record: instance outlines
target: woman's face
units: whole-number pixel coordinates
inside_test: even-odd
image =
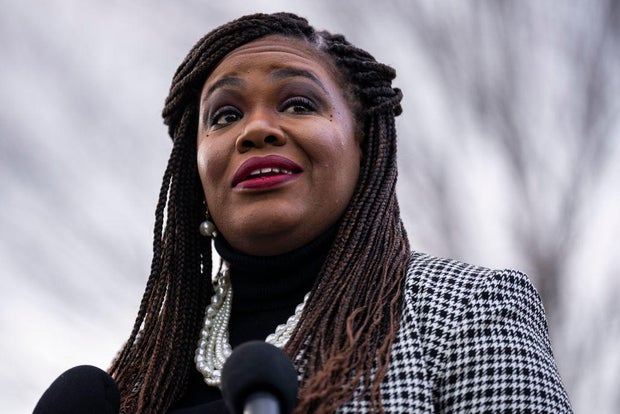
[[[283,253],[304,245],[326,230],[340,218],[352,197],[359,175],[361,151],[355,132],[354,116],[334,75],[334,68],[324,57],[301,41],[280,36],[269,36],[244,45],[227,55],[206,81],[201,93],[198,135],[198,168],[210,213],[219,231],[234,248],[246,253],[256,255],[273,255]]]

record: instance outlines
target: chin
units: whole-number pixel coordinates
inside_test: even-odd
[[[244,226],[235,226],[236,228],[231,231],[222,231],[222,233],[231,246],[243,253],[260,256],[270,256],[282,254],[293,250],[302,246],[318,236],[318,234],[310,233],[298,221],[294,222],[287,222],[283,220],[273,220],[274,216],[269,220],[256,220]]]
[[[286,253],[300,247],[305,243],[301,242],[297,243],[281,238],[274,239],[264,239],[266,240],[254,239],[250,240],[246,239],[236,240],[232,242],[228,241],[235,249],[243,253],[255,256],[274,256]]]

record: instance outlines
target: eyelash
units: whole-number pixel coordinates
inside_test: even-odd
[[[315,103],[311,100],[307,98],[299,96],[300,97],[294,97],[287,100],[281,105],[279,111],[283,112],[287,109],[293,107],[303,107],[305,112],[314,112],[318,109]],[[294,113],[300,113],[295,111]]]
[[[240,110],[239,110],[233,106],[228,105],[218,109],[210,116],[209,121],[209,126],[214,127],[223,127],[228,125],[234,121],[222,124],[219,123],[219,119],[224,116],[235,115],[239,118],[235,120],[242,119],[243,115]]]
[[[230,105],[226,105],[216,110],[209,118],[209,126],[219,128],[227,126],[243,117],[243,113],[235,107]],[[294,110],[289,113],[300,114],[315,112],[318,110],[317,105],[311,100],[305,97],[299,96],[288,99],[282,103],[278,109],[279,112],[285,112],[291,108],[304,108],[300,111]],[[237,116],[237,119],[224,123],[220,123],[223,117],[232,116],[230,115]]]

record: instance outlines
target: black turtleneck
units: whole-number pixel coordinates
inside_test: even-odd
[[[336,233],[336,226],[329,230],[308,244],[285,254],[274,256],[249,256],[235,250],[220,236],[215,239],[215,247],[220,256],[229,263],[233,296],[229,332],[230,342],[233,348],[249,340],[263,340],[294,313],[295,307],[302,302],[305,294],[310,291],[323,264]],[[168,413],[172,414],[209,413],[226,413],[219,389],[205,384],[202,376],[194,367],[191,371],[186,393],[173,407]]]

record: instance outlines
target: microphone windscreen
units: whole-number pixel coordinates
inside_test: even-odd
[[[236,347],[225,363],[222,370],[221,383],[221,389],[224,400],[233,413],[242,413],[245,401],[250,394],[261,391],[269,393],[278,399],[282,413],[291,413],[296,405],[298,386],[297,373],[289,357],[285,352],[271,344],[260,341],[251,341]]]
[[[120,394],[116,383],[108,373],[94,366],[83,365],[69,369],[58,377],[42,395],[32,414],[75,414],[79,413],[104,414],[117,414],[120,410]]]

